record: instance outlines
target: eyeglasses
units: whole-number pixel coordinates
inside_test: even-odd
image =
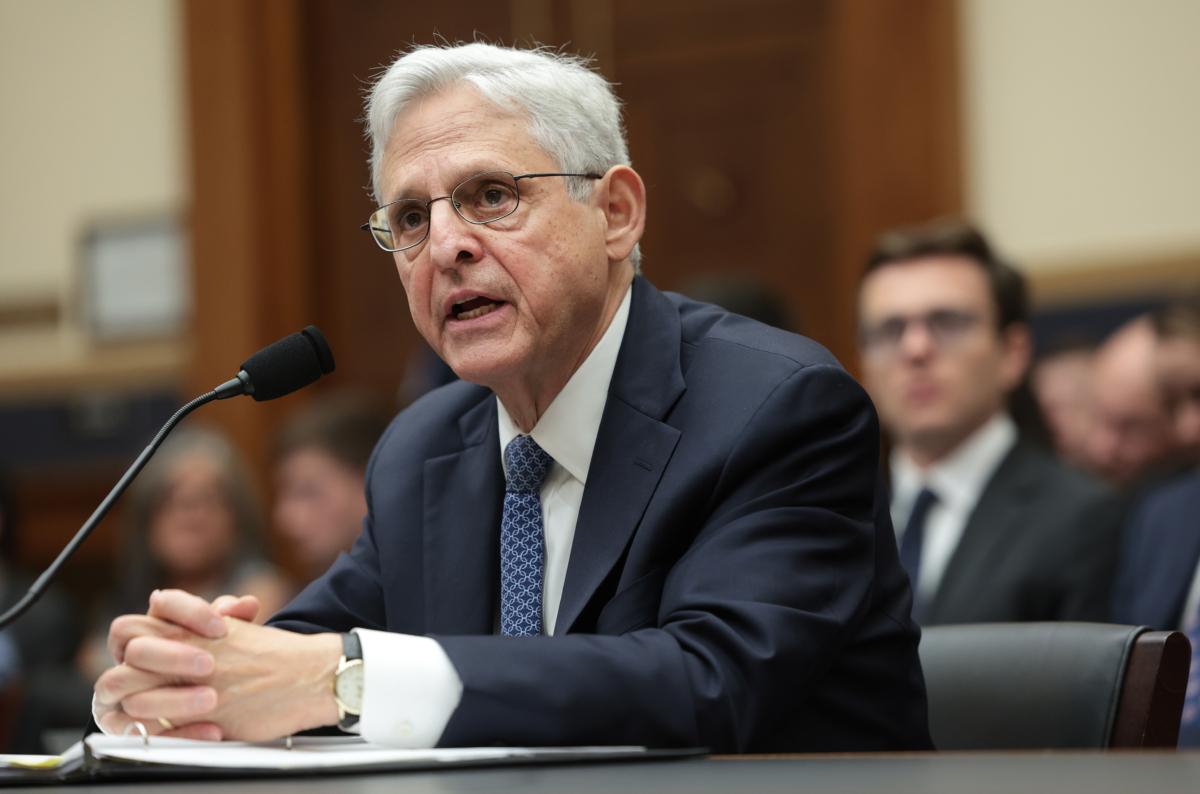
[[[388,252],[404,251],[420,244],[428,237],[432,203],[447,199],[457,214],[466,222],[479,225],[492,223],[512,215],[520,204],[519,180],[554,176],[599,179],[603,176],[595,173],[533,173],[517,175],[502,171],[489,171],[472,176],[457,185],[448,196],[436,197],[425,201],[411,198],[401,198],[377,208],[360,228],[370,232],[379,247]]]
[[[957,345],[981,322],[981,318],[973,312],[953,309],[938,309],[925,314],[911,317],[896,316],[888,318],[874,325],[864,327],[860,332],[860,342],[865,352],[876,355],[893,355],[898,351],[910,325],[922,325],[935,345],[942,349],[949,349]]]

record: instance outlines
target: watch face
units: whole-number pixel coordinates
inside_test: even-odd
[[[335,685],[335,695],[347,712],[354,714],[360,714],[363,696],[364,676],[362,660],[354,660],[338,673]]]

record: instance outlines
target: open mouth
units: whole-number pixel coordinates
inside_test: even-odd
[[[505,302],[479,296],[466,301],[452,304],[449,315],[454,319],[462,321],[478,318],[490,313],[500,308]]]

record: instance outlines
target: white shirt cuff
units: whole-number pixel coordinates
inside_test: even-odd
[[[371,743],[406,748],[429,748],[436,745],[461,699],[463,690],[461,679],[442,647],[433,638],[363,629],[354,629],[362,644],[364,680],[362,715],[358,724],[363,737]]]

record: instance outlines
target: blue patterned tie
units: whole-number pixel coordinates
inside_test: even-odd
[[[501,634],[505,636],[534,636],[542,633],[542,601],[544,550],[543,522],[540,490],[552,459],[530,436],[517,436],[507,446],[504,453],[507,483],[504,501],[501,530]]]
[[[929,511],[938,500],[937,494],[928,488],[923,488],[917,496],[900,543],[899,554],[901,565],[909,575],[913,598],[912,617],[919,622],[923,611],[923,605],[917,595],[917,586],[925,525]]]

